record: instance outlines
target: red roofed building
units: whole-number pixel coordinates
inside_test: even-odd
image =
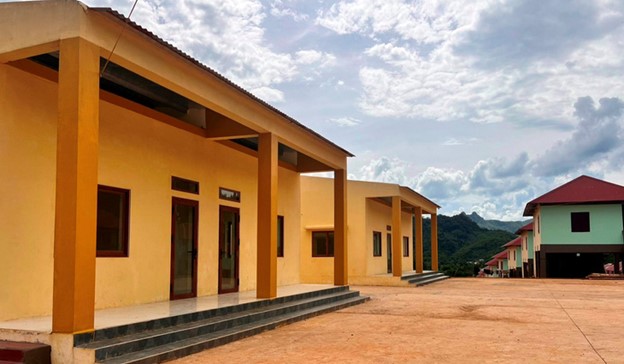
[[[497,266],[500,276],[504,276],[508,274],[508,252],[509,251],[505,250],[493,256],[492,259],[493,260],[497,261]]]
[[[519,278],[523,277],[522,263],[521,252],[521,238],[519,237],[510,241],[503,246],[506,250],[508,254],[508,263],[509,275],[510,277]]]
[[[487,275],[494,275],[494,276],[498,275],[498,260],[496,259],[490,259],[485,265],[484,273]]]
[[[620,260],[624,251],[623,231],[624,227],[624,186],[619,185],[583,175],[527,203],[523,216],[533,216],[534,226],[533,225],[536,274],[537,277],[557,277],[566,278],[583,277],[591,273],[603,271],[603,265],[610,256],[614,255],[616,262]]]
[[[523,277],[527,278],[531,278],[535,277],[535,269],[534,248],[533,227],[533,223],[532,221],[518,229],[514,234],[520,235],[522,252],[522,261]]]

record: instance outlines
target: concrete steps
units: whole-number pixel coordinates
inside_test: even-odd
[[[84,350],[90,350],[94,352],[96,362],[107,363],[156,363],[181,357],[224,344],[311,317],[365,302],[368,298],[359,295],[358,291],[351,291],[346,287],[335,287],[324,290],[260,301],[166,318],[101,330],[88,334],[76,335],[74,339],[75,347]]]
[[[424,273],[414,274],[408,275],[401,277],[402,280],[406,280],[410,285],[414,285],[418,287],[437,282],[450,278],[442,273],[438,272],[426,272]]]

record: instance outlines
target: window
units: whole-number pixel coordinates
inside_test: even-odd
[[[537,231],[539,235],[540,232],[541,225],[540,222],[540,217],[538,214],[537,219]]]
[[[316,231],[312,233],[312,257],[334,257],[334,231]]]
[[[277,257],[284,257],[284,217],[282,216],[278,216],[277,219]]]
[[[571,212],[571,232],[590,232],[590,219],[589,212]]]
[[[408,257],[409,255],[409,237],[404,236],[403,239],[403,257]]]
[[[377,257],[378,256],[382,256],[382,249],[381,232],[375,231],[373,231],[373,256]]]
[[[171,188],[178,191],[196,194],[199,194],[199,182],[194,181],[173,176],[172,177],[171,184]]]
[[[96,239],[97,253],[96,257],[128,257],[128,226],[129,204],[129,191],[127,190],[105,186],[98,186],[97,211],[97,235]]]

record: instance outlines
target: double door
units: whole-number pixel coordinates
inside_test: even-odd
[[[171,258],[170,296],[172,300],[185,298],[196,297],[197,293],[198,226],[198,202],[179,198],[173,198],[172,207]],[[218,250],[219,254],[218,271],[218,293],[238,292],[239,288],[239,255],[240,245],[239,232],[240,218],[239,209],[226,206],[219,206],[219,227]]]

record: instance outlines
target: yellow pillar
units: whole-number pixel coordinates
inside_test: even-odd
[[[58,112],[54,254],[53,299],[53,333],[75,333],[94,330],[95,272],[97,208],[98,133],[99,115],[99,51],[98,47],[80,38],[73,38],[60,41],[60,59],[58,89]]]
[[[270,133],[259,134],[258,157],[258,213],[257,221],[258,225],[257,232],[257,298],[275,298],[277,294],[277,210],[278,188],[278,142],[276,136]]]
[[[392,266],[393,276],[398,277],[402,276],[402,260],[403,256],[402,251],[402,239],[401,216],[401,201],[400,196],[393,196],[392,199]]]
[[[422,207],[415,207],[415,215],[416,233],[415,237],[416,241],[416,250],[414,253],[416,256],[416,273],[423,273],[423,232],[422,228],[423,224],[422,213]]]
[[[438,239],[437,218],[437,214],[432,212],[431,217],[431,263],[433,271],[439,271],[438,262]]]
[[[347,185],[346,170],[334,170],[334,285],[348,285],[348,253],[347,230]]]

